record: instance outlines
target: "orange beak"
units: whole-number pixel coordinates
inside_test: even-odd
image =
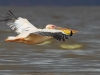
[[[68,28],[58,27],[56,27],[56,29],[61,30],[65,33],[70,35],[72,33],[73,34],[79,32],[77,30],[73,30]]]

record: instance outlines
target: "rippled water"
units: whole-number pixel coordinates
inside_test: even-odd
[[[39,28],[44,28],[46,24],[50,24],[51,23],[56,25],[73,29],[78,30],[79,32],[71,37],[70,38],[70,39],[65,42],[60,42],[53,40],[51,40],[51,42],[47,44],[41,45],[27,45],[16,43],[8,43],[4,42],[4,39],[11,35],[16,35],[10,28],[3,23],[0,23],[0,68],[0,75],[100,75],[100,37],[99,33],[100,27],[100,7],[0,7],[0,16],[2,20],[2,15],[9,9],[18,16],[21,16],[29,19],[29,21]],[[72,48],[64,48],[60,45],[70,45],[74,47],[75,44],[79,45],[82,47]]]

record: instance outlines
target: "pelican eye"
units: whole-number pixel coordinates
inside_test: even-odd
[[[55,28],[55,26],[52,26],[52,28]]]

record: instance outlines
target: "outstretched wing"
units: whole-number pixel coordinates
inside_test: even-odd
[[[21,17],[16,17],[9,9],[9,12],[4,15],[2,20],[0,20],[0,21],[4,21],[6,24],[7,25],[13,30],[17,33],[19,34],[23,32],[24,31],[28,31],[34,29],[38,29],[33,25],[26,19]]]
[[[72,35],[72,31],[71,30],[70,34],[66,34],[60,30],[48,29],[38,29],[34,32],[30,34],[35,34],[39,35],[52,37],[57,40],[62,41],[66,41],[64,40],[68,39],[68,37]]]

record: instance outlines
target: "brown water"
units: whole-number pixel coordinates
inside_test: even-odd
[[[32,23],[36,26],[40,28],[44,28],[46,24],[52,23],[53,24],[60,26],[78,30],[80,32],[70,37],[70,39],[63,43],[64,42],[60,42],[52,40],[53,41],[49,44],[43,45],[27,45],[16,43],[7,43],[3,41],[8,37],[6,36],[16,35],[10,28],[3,23],[0,23],[0,68],[0,75],[100,75],[100,30],[100,7],[50,7],[52,8],[48,7],[0,7],[0,17],[8,11],[8,9],[12,10],[12,11],[15,15],[24,17],[28,19]],[[80,45],[83,47],[72,49],[64,49],[59,46],[63,44],[71,45],[76,44]]]

